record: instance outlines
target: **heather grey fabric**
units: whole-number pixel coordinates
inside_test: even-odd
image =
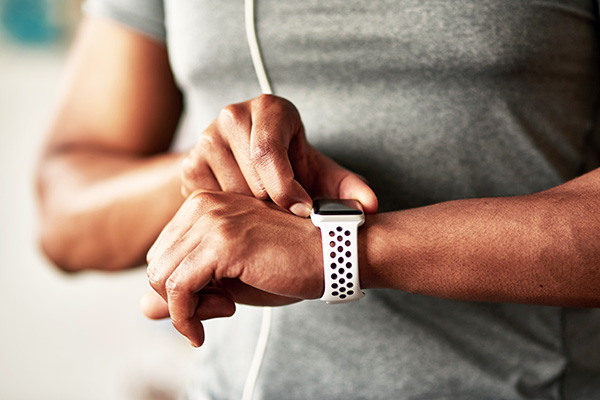
[[[449,0],[445,1],[257,0],[257,28],[264,59],[275,93],[292,100],[301,112],[310,142],[342,164],[368,178],[379,197],[382,212],[461,198],[526,194],[553,187],[596,165],[600,138],[596,130],[599,61],[594,2],[587,0]],[[456,302],[386,290],[372,290],[358,303],[331,307],[314,300],[274,310],[270,339],[258,383],[255,399],[555,399],[586,400],[600,397],[600,311],[504,304]],[[186,97],[187,119],[178,146],[189,146],[225,105],[255,97],[260,93],[245,39],[243,1],[189,0],[87,0],[87,14],[109,17],[166,42],[175,76]],[[199,350],[199,360],[189,394],[190,399],[239,399],[260,323],[260,309],[242,307],[235,318],[209,323],[206,347]]]
[[[140,32],[162,41],[165,37],[164,16],[162,5],[162,1],[146,0],[131,0],[123,1],[115,0],[97,1],[93,0],[84,2],[83,7],[84,14],[93,15],[99,17],[108,17],[124,24]]]

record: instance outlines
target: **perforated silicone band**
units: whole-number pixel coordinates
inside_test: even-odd
[[[322,222],[318,225],[321,230],[323,252],[325,289],[321,300],[330,303],[337,303],[355,301],[365,296],[361,290],[359,280],[357,234],[360,223],[356,221],[333,221],[331,222]]]

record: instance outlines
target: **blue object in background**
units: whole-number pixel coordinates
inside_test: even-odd
[[[52,42],[59,38],[61,32],[59,28],[52,22],[50,4],[47,0],[0,0],[0,22],[10,38],[22,43],[47,43]]]

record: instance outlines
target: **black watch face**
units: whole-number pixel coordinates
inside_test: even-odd
[[[363,212],[362,205],[356,200],[345,199],[337,200],[332,200],[329,199],[325,200],[315,200],[313,205],[315,214],[322,215],[361,215]]]

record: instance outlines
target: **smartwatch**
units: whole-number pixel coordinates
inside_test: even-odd
[[[321,232],[323,253],[325,290],[321,300],[331,304],[355,301],[365,296],[360,287],[359,279],[357,235],[358,229],[365,221],[362,205],[358,201],[349,199],[337,200],[326,199],[328,200],[315,200],[311,215],[311,219],[314,225],[320,228]]]

